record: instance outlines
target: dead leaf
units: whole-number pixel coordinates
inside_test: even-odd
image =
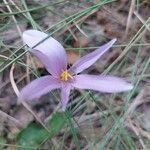
[[[68,64],[73,64],[74,62],[80,58],[79,52],[68,50],[67,52]]]
[[[128,112],[130,116],[130,117],[134,118],[135,121],[136,119],[136,123],[137,121],[139,125],[140,124],[142,128],[144,128],[146,130],[150,131],[150,114],[149,116],[150,112],[150,87],[146,87],[148,88],[144,88],[135,99],[130,105],[129,110],[128,108]]]

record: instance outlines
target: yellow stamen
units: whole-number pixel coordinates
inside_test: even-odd
[[[72,77],[68,71],[66,70],[62,72],[60,76],[60,80],[65,81],[66,81],[71,78],[72,78]]]

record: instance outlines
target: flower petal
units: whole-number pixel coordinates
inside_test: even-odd
[[[62,111],[65,111],[67,105],[69,101],[69,98],[71,87],[69,84],[66,84],[62,86],[61,93],[61,99],[62,107]]]
[[[28,30],[23,33],[23,41],[31,48],[33,48],[33,50],[31,50],[32,53],[39,58],[41,62],[45,65],[46,68],[52,75],[57,76],[59,75],[62,70],[66,70],[67,66],[67,60],[66,53],[62,45],[57,41],[53,38],[51,37],[47,38],[48,36],[48,35],[42,32],[35,30]],[[43,39],[44,41],[38,45],[36,47],[35,45],[42,41]],[[44,40],[45,38],[47,40]]]
[[[33,81],[22,89],[20,93],[19,98],[21,100],[31,100],[35,98],[37,98],[45,94],[54,89],[60,88],[61,86],[61,84],[53,77],[49,75],[46,76],[42,77],[41,77]]]
[[[121,92],[130,90],[134,87],[132,85],[128,83],[124,80],[118,77],[109,76],[105,76],[89,75],[76,75],[75,78],[75,80],[73,84],[72,85],[77,88],[86,89],[91,89],[102,92],[111,93]]]
[[[75,74],[79,73],[87,68],[97,61],[107,50],[110,50],[108,49],[112,47],[111,46],[115,43],[116,39],[114,39],[112,40],[106,44],[100,47],[94,51],[84,56],[75,62],[71,68],[70,69],[70,73],[71,71],[74,75]]]

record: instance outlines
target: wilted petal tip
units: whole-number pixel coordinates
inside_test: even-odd
[[[117,40],[117,38],[115,38],[111,41],[115,43]]]
[[[116,38],[115,38],[111,40],[110,42],[112,45],[118,40]]]
[[[134,86],[132,84],[128,83],[128,90],[132,90]]]

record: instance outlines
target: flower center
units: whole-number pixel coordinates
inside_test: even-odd
[[[73,78],[70,73],[66,70],[62,72],[60,76],[60,80],[62,81],[66,81]]]

